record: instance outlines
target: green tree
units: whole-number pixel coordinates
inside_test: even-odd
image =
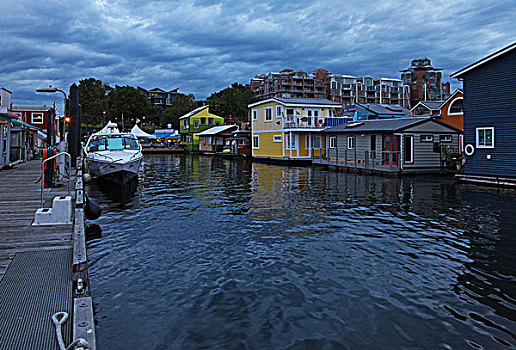
[[[231,116],[234,121],[247,121],[248,117],[248,104],[258,101],[251,89],[247,86],[235,82],[231,86],[212,94],[207,98],[207,102],[210,106],[210,112],[225,118],[226,120]]]
[[[121,124],[123,116],[124,128],[129,128],[136,122],[136,118],[142,120],[144,116],[148,116],[153,113],[152,106],[146,95],[135,88],[130,86],[117,86],[115,90],[109,93],[108,98],[108,110],[107,119]]]
[[[101,81],[93,78],[84,79],[79,81],[79,102],[81,105],[81,119],[83,123],[90,124],[99,124],[102,122],[103,112],[107,110],[107,102],[106,91]]]
[[[175,98],[171,106],[167,107],[163,113],[161,123],[163,124],[161,125],[172,124],[172,128],[179,129],[179,118],[184,115],[196,108],[198,106],[194,100],[194,95],[192,94],[186,95],[182,94],[178,94]]]

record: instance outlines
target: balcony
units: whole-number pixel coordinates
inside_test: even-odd
[[[294,116],[293,115],[289,116],[283,117],[283,129],[323,129],[329,127],[340,125],[352,121],[348,118],[332,117],[322,117]]]

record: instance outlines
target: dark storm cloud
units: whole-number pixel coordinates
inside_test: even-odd
[[[202,99],[234,82],[247,83],[254,75],[289,68],[309,71],[321,67],[335,73],[381,77],[399,77],[399,70],[407,67],[413,57],[430,57],[434,65],[444,69],[445,76],[505,45],[514,40],[516,11],[513,0],[485,1],[476,0],[436,1],[266,1],[259,2],[246,0],[215,2],[211,0],[159,1],[102,0],[82,2],[9,0],[0,13],[1,85],[12,91],[15,105],[60,102],[60,96],[34,94],[37,87],[51,85],[64,88],[84,78],[94,77],[111,84],[151,87],[174,88]]]

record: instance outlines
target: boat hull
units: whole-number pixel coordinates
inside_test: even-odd
[[[130,162],[122,163],[104,161],[93,159],[86,159],[89,172],[95,178],[109,181],[118,184],[126,184],[138,176],[138,172],[143,158],[139,158]]]

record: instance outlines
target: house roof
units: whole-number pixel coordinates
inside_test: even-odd
[[[190,117],[195,114],[209,107],[209,105],[204,105],[206,106],[199,107],[180,117],[179,120],[184,119]]]
[[[357,104],[357,105],[369,110],[376,114],[402,115],[406,115],[406,116],[410,115],[410,111],[408,109],[398,105],[380,104],[370,103],[368,104]]]
[[[325,133],[345,133],[368,132],[381,132],[385,131],[394,132],[398,131],[430,121],[447,127],[456,132],[463,132],[454,127],[436,120],[431,117],[411,117],[409,118],[396,118],[380,119],[360,121],[356,121],[333,127],[322,131]]]
[[[275,101],[287,106],[295,105],[299,105],[327,107],[341,107],[340,103],[325,99],[305,98],[284,98],[274,97],[265,100],[259,101],[255,103],[248,105],[248,107],[253,107],[258,105]]]
[[[206,130],[197,134],[199,136],[204,136],[215,135],[229,130],[233,128],[238,128],[238,126],[234,125],[226,125],[222,126],[216,126]]]
[[[26,123],[22,121],[15,119],[11,119],[11,123],[14,125],[27,127],[29,129],[40,131],[42,131],[42,129]]]
[[[12,111],[18,112],[27,111],[48,111],[52,109],[52,107],[42,106],[13,106],[12,109]]]
[[[450,75],[450,78],[461,78],[464,74],[481,66],[490,61],[511,51],[516,49],[516,41],[507,46],[493,53],[492,53],[485,57],[456,72]]]
[[[445,102],[443,101],[420,101],[420,103],[428,107],[429,109],[436,110],[440,109],[441,105]]]

